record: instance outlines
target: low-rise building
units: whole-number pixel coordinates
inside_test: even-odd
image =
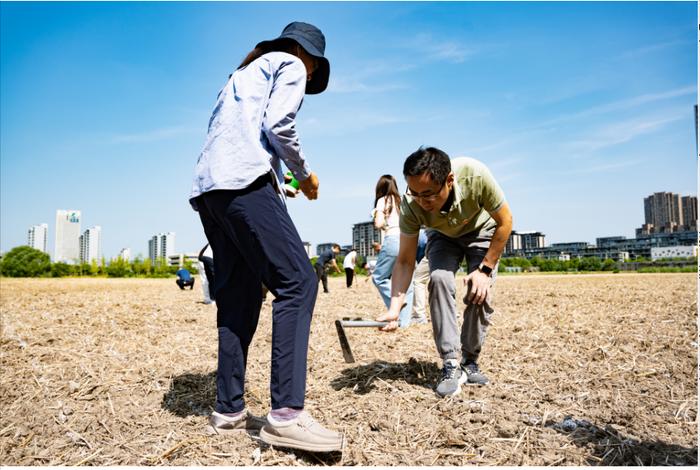
[[[668,258],[693,258],[698,256],[698,248],[697,244],[692,246],[677,246],[655,247],[651,247],[651,257],[652,261]]]
[[[196,266],[198,261],[198,253],[180,253],[178,254],[172,254],[167,257],[168,265],[171,266],[178,266],[182,267],[186,261],[190,261],[194,265]]]

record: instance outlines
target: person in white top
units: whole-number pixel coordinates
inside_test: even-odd
[[[344,257],[343,266],[346,276],[346,287],[348,288],[352,287],[355,270],[356,261],[357,253],[353,247],[350,252]]]
[[[372,214],[375,227],[383,231],[383,240],[382,246],[377,258],[376,266],[372,274],[372,279],[388,309],[391,301],[391,275],[398,254],[400,233],[399,224],[400,196],[395,178],[391,175],[386,174],[381,176],[378,181],[375,190],[375,205]],[[413,290],[412,285],[406,292],[405,303],[399,317],[399,327],[408,327],[410,323],[413,300]]]

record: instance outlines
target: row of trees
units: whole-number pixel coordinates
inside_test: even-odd
[[[77,276],[136,277],[166,278],[174,275],[179,266],[169,266],[163,258],[153,263],[149,258],[143,259],[139,257],[129,262],[121,258],[112,259],[108,264],[104,258],[99,263],[94,259],[91,263],[71,264],[60,262],[52,263],[48,254],[27,246],[19,246],[6,253],[0,263],[0,274],[9,277],[54,277]],[[537,257],[530,259],[516,258],[502,258],[499,264],[499,272],[505,271],[507,267],[519,267],[526,271],[536,267],[538,271],[548,272],[607,271],[615,272],[619,271],[618,263],[611,259],[602,259],[595,257],[589,257],[564,261]],[[635,262],[643,261],[648,263],[637,270],[641,272],[678,271],[694,271],[694,266],[671,268],[649,266],[649,260],[636,258]],[[365,258],[357,256],[356,274],[366,275]],[[198,272],[196,267],[189,261],[185,261],[184,267],[194,274]],[[337,265],[342,268],[343,256],[337,256]],[[341,276],[332,270],[328,275]],[[312,258],[311,263],[315,264],[317,258]]]
[[[20,246],[14,248],[4,255],[0,264],[0,275],[11,277],[51,277],[84,276],[131,277],[141,277],[164,278],[173,276],[177,270],[179,266],[169,266],[165,260],[158,260],[154,264],[150,258],[143,259],[139,257],[129,262],[121,258],[112,259],[108,264],[104,258],[99,263],[96,259],[89,263],[69,264],[62,262],[52,263],[48,254],[27,246]],[[185,267],[193,273],[197,273],[197,269],[189,262],[185,262]]]
[[[91,263],[69,264],[62,262],[52,263],[48,254],[27,246],[19,246],[6,253],[0,263],[0,274],[9,277],[56,277],[79,276],[94,276],[122,278],[127,277],[138,277],[165,278],[173,276],[179,268],[178,266],[169,266],[164,259],[160,259],[153,263],[150,258],[143,259],[138,257],[134,260],[128,261],[121,258],[111,259],[108,264],[104,258],[99,262],[94,259]],[[364,267],[365,261],[363,257],[357,256],[356,274],[366,274]],[[196,266],[186,259],[184,267],[194,274],[198,273]],[[342,267],[344,258],[338,255],[337,260],[338,265]],[[331,271],[329,276],[338,276],[342,275]],[[312,265],[316,262],[315,256],[311,261]]]
[[[515,258],[502,258],[499,264],[499,272],[504,272],[506,267],[521,267],[525,272],[531,268],[538,268],[539,271],[548,272],[606,271],[618,272],[621,264],[609,258],[603,259],[596,257],[585,257],[580,259],[576,258],[565,261],[554,259],[545,259],[541,257],[535,257],[531,259],[513,257]],[[636,269],[639,272],[691,272],[696,269],[697,259],[673,258],[664,259],[653,262],[647,258],[637,258],[627,262],[643,265]],[[666,266],[670,262],[677,262],[685,266]]]
[[[525,271],[531,268],[539,268],[539,271],[556,272],[581,271],[617,271],[617,262],[609,258],[602,260],[597,257],[576,258],[565,261],[554,259],[547,259],[540,257],[535,257],[531,259],[513,257],[515,258],[502,258],[499,264],[499,271],[505,271],[505,267],[520,267]]]

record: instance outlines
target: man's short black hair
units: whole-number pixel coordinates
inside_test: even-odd
[[[433,147],[427,148],[421,147],[406,158],[403,169],[404,177],[413,176],[419,176],[425,173],[429,174],[433,180],[441,186],[445,184],[447,177],[451,170],[451,165],[449,156],[445,152]]]
[[[333,245],[332,243],[332,248],[338,248],[336,249],[341,250],[341,248],[339,244],[335,243]]]

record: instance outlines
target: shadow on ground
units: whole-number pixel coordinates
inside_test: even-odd
[[[161,406],[175,415],[182,418],[190,416],[209,416],[216,399],[216,371],[206,374],[199,374],[187,373],[174,377],[169,390],[164,394]],[[281,451],[294,454],[296,459],[310,465],[320,464],[325,465],[338,465],[342,459],[342,453],[338,452],[322,453],[315,453],[292,449],[280,449]],[[256,437],[254,439],[259,442],[263,449],[271,448]]]
[[[419,361],[411,357],[407,363],[391,363],[384,361],[375,361],[369,364],[348,368],[341,372],[341,376],[334,379],[331,383],[332,388],[337,391],[346,388],[352,389],[355,393],[363,395],[371,392],[376,388],[375,381],[382,380],[388,382],[400,382],[432,389],[440,376],[440,370],[435,362]]]
[[[212,372],[208,374],[198,374],[188,373],[177,376],[172,379],[169,390],[165,393],[161,404],[162,408],[169,411],[178,417],[197,416],[208,416],[211,412],[216,399],[216,372]]]
[[[593,452],[587,463],[593,465],[613,466],[622,465],[657,466],[696,466],[698,462],[698,447],[685,447],[660,441],[641,441],[637,439],[624,436],[611,425],[606,425],[604,429],[585,420],[575,420],[568,417],[560,423],[547,422],[546,426],[568,436],[578,447],[592,448]]]

